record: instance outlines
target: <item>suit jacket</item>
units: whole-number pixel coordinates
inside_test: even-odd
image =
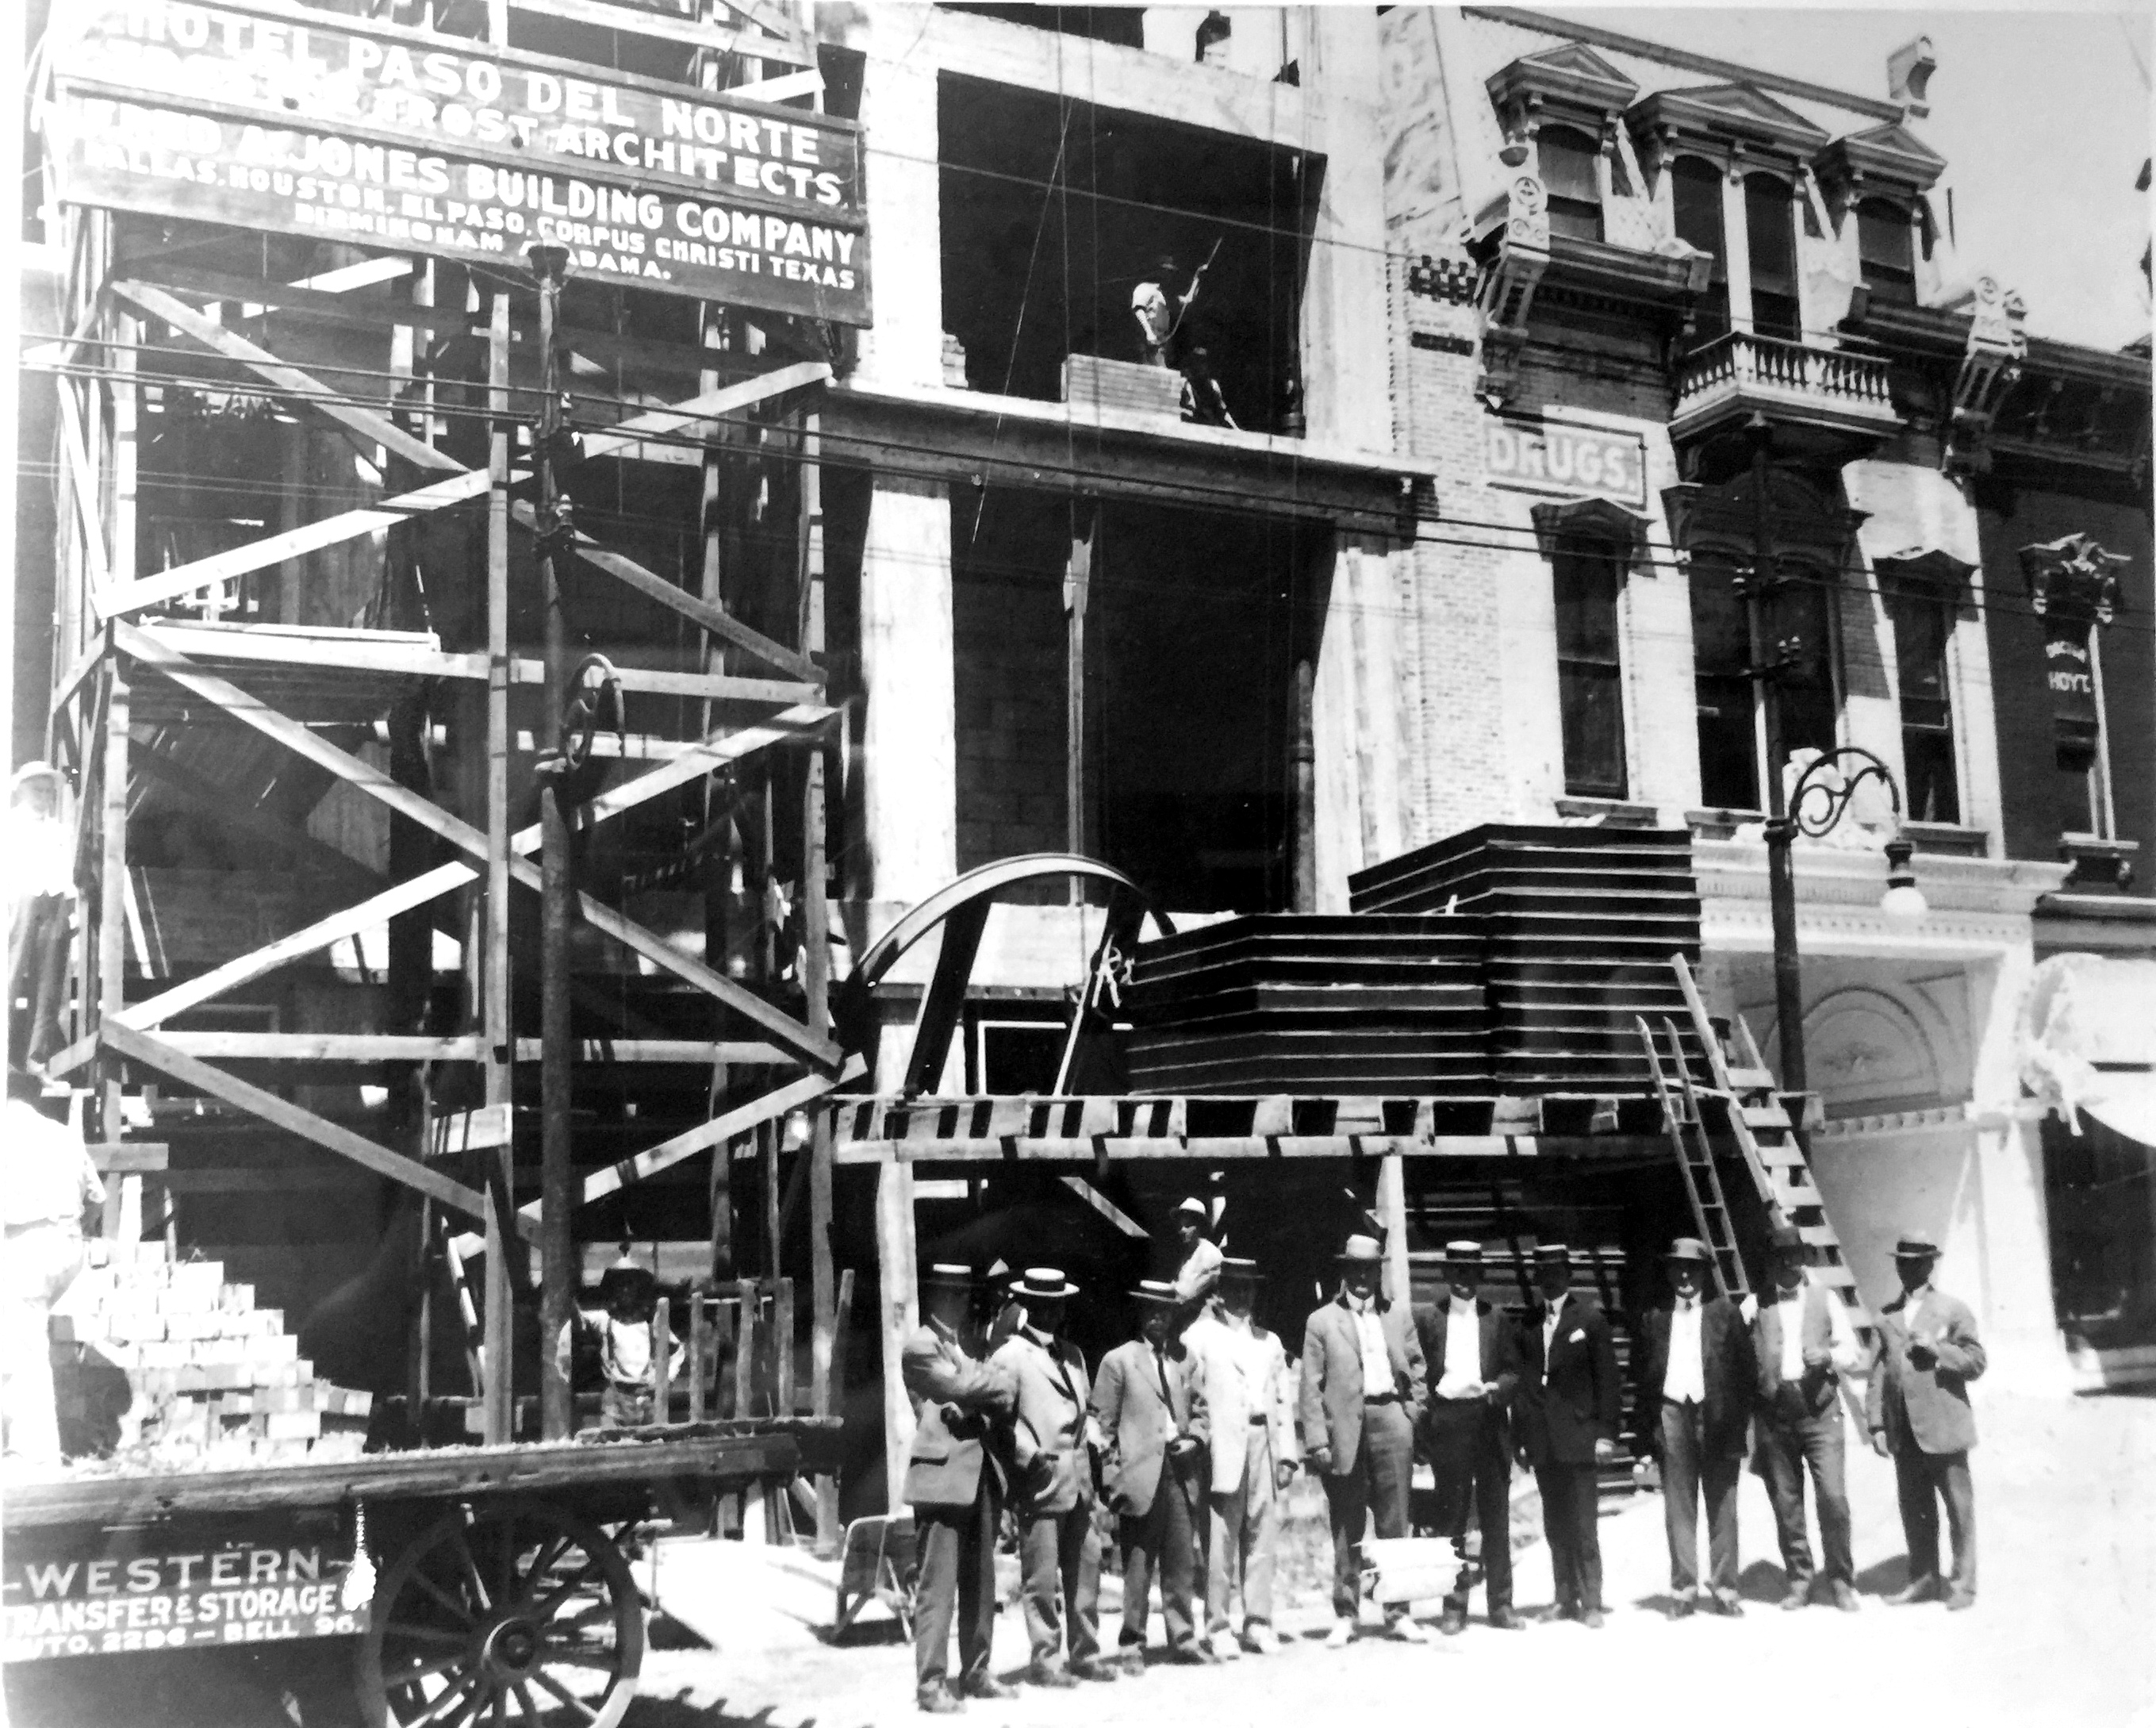
[[[1504,1310],[1479,1299],[1476,1304],[1478,1332],[1477,1378],[1497,1387],[1495,1401],[1479,1401],[1492,1417],[1501,1422],[1509,1412],[1520,1381],[1521,1351],[1517,1328]],[[1419,1345],[1425,1360],[1426,1412],[1434,1417],[1441,1402],[1436,1390],[1445,1374],[1450,1316],[1449,1300],[1415,1309],[1414,1316]]]
[[[1150,1511],[1167,1468],[1175,1468],[1193,1475],[1199,1473],[1209,1440],[1208,1414],[1197,1359],[1181,1341],[1170,1341],[1158,1358],[1149,1343],[1140,1338],[1117,1346],[1105,1356],[1091,1398],[1093,1417],[1106,1443],[1102,1473],[1102,1492],[1109,1506],[1122,1516],[1143,1517]],[[1178,1463],[1170,1464],[1171,1443],[1187,1438],[1198,1443]]]
[[[1396,1392],[1413,1424],[1419,1425],[1424,1394],[1424,1365],[1419,1339],[1406,1306],[1374,1298],[1393,1373],[1391,1387],[1364,1388],[1361,1346],[1355,1318],[1347,1304],[1344,1292],[1312,1312],[1306,1324],[1298,1414],[1304,1453],[1323,1447],[1331,1448],[1330,1475],[1351,1474],[1359,1455],[1365,1396]]]
[[[1758,1369],[1750,1329],[1737,1304],[1723,1295],[1716,1295],[1702,1301],[1701,1340],[1704,1392],[1704,1443],[1709,1453],[1738,1457],[1744,1452],[1749,1417],[1757,1397]],[[1640,1412],[1651,1448],[1659,1446],[1659,1417],[1670,1360],[1674,1309],[1665,1306],[1648,1311],[1642,1327],[1642,1366],[1640,1381]]]
[[[1017,1386],[1014,1456],[1020,1473],[1014,1495],[1021,1514],[1059,1514],[1091,1504],[1095,1495],[1091,1460],[1094,1434],[1088,1405],[1091,1386],[1082,1354],[1068,1340],[1047,1338],[1028,1325],[1008,1338],[995,1351],[991,1362],[1012,1374]]]
[[[1760,1301],[1752,1326],[1760,1407],[1770,1414],[1776,1407],[1781,1388],[1783,1332],[1786,1309],[1776,1290],[1767,1293],[1775,1299]],[[1830,1306],[1841,1299],[1825,1286],[1808,1280],[1802,1285],[1798,1322],[1804,1350],[1835,1353],[1835,1341]],[[1854,1371],[1862,1365],[1861,1356],[1851,1359],[1836,1359],[1822,1366],[1808,1366],[1796,1386],[1805,1413],[1816,1417],[1834,1409],[1838,1396],[1840,1371]]]
[[[1976,1444],[1975,1427],[1966,1387],[1984,1372],[1988,1359],[1976,1334],[1973,1313],[1958,1299],[1931,1288],[1921,1295],[1916,1329],[1929,1340],[1935,1356],[1928,1366],[1919,1367],[1910,1360],[1910,1299],[1906,1293],[1883,1309],[1866,1391],[1866,1417],[1870,1429],[1887,1433],[1890,1447],[1901,1451],[1910,1437],[1922,1453],[1938,1454],[1966,1452]]]
[[[978,1495],[984,1463],[1000,1485],[1003,1471],[988,1443],[992,1427],[1011,1415],[1016,1401],[1017,1385],[1006,1368],[974,1360],[955,1339],[926,1324],[910,1333],[901,1351],[903,1382],[916,1408],[916,1427],[909,1454],[904,1494],[908,1504],[923,1509],[971,1507]]]
[[[1619,1372],[1609,1327],[1598,1304],[1570,1292],[1564,1299],[1556,1336],[1545,1363],[1543,1331],[1548,1309],[1539,1307],[1520,1329],[1522,1349],[1522,1379],[1514,1405],[1521,1445],[1534,1464],[1593,1464],[1596,1439],[1615,1440],[1620,1417]]]
[[[1255,1417],[1265,1418],[1276,1462],[1298,1459],[1292,1379],[1281,1341],[1277,1335],[1252,1322],[1247,1340],[1224,1320],[1205,1314],[1184,1329],[1183,1343],[1194,1354],[1206,1407],[1210,1437],[1212,1492],[1229,1494],[1241,1489],[1248,1458],[1248,1431]],[[1246,1350],[1265,1364],[1255,1382],[1249,1381],[1235,1354]]]

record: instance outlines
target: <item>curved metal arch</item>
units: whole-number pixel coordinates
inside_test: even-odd
[[[1089,878],[1110,887],[1109,911],[1067,1034],[1060,1075],[1070,1078],[1102,986],[1106,961],[1134,938],[1148,916],[1166,936],[1175,933],[1173,923],[1130,878],[1111,867],[1079,854],[1029,854],[999,860],[965,873],[914,906],[866,949],[842,987],[834,1016],[848,1048],[865,1052],[874,1034],[870,992],[904,954],[939,926],[945,933],[935,973],[923,997],[902,1084],[910,1095],[925,1091],[942,1072],[990,906],[998,896],[1022,883],[1044,878]]]

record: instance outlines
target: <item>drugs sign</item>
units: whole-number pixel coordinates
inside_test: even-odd
[[[61,200],[457,257],[517,257],[534,240],[565,245],[580,272],[663,291],[860,326],[869,322],[869,264],[859,126],[850,121],[616,73],[598,80],[577,64],[258,0],[199,6],[173,0],[91,0],[59,13],[71,34],[54,51],[55,104],[49,116]]]
[[[1635,509],[1644,509],[1646,502],[1644,440],[1640,435],[1551,420],[1492,417],[1486,421],[1486,471],[1491,483],[1548,493],[1606,498]]]
[[[13,1540],[0,1579],[0,1655],[7,1662],[351,1635],[367,1629],[368,1604],[346,1601],[346,1558],[327,1556],[321,1546],[243,1541],[192,1552],[141,1554],[132,1557],[20,1558]]]

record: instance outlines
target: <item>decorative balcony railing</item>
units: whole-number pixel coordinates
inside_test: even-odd
[[[1718,408],[1783,405],[1813,417],[1878,424],[1898,422],[1891,396],[1887,364],[1876,358],[1781,338],[1733,331],[1688,355],[1681,373],[1676,420],[1680,423],[1718,418]]]

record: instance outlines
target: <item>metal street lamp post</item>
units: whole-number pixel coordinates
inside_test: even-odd
[[[1897,827],[1885,846],[1889,875],[1881,910],[1897,922],[1914,922],[1928,910],[1911,866],[1914,845],[1898,831],[1902,807],[1898,784],[1884,759],[1861,746],[1845,745],[1822,753],[1808,764],[1789,789],[1785,810],[1773,812],[1765,825],[1773,929],[1778,1027],[1784,1091],[1801,1093],[1809,1089],[1802,1026],[1803,1004],[1791,847],[1798,835],[1816,839],[1830,831],[1840,819],[1857,789],[1868,779],[1876,779],[1887,791]]]

